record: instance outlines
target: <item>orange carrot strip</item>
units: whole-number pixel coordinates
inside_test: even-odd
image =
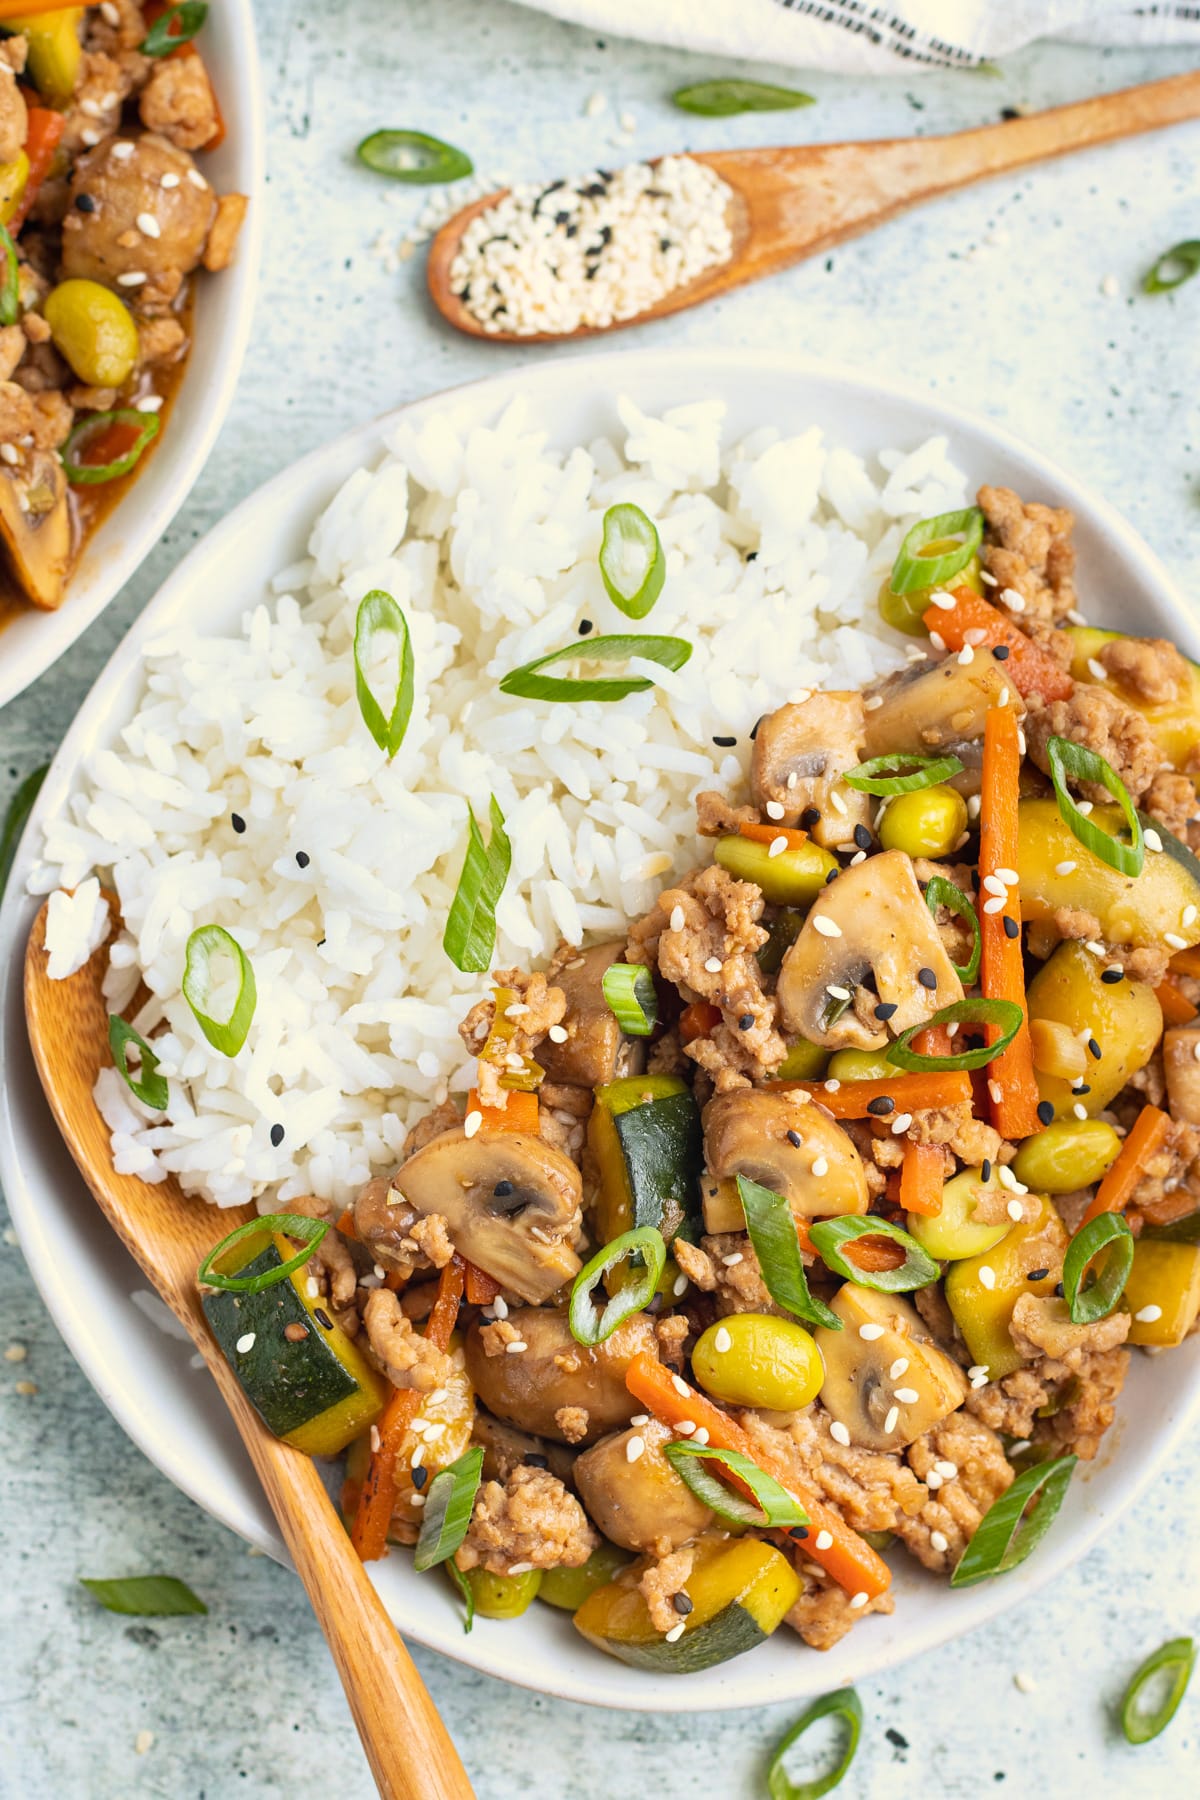
[[[870,1102],[885,1097],[894,1099],[896,1113],[933,1108],[946,1108],[970,1102],[972,1092],[968,1074],[964,1071],[901,1073],[894,1079],[847,1081],[831,1093],[827,1083],[818,1081],[796,1081],[780,1078],[761,1084],[768,1088],[803,1088],[836,1119],[862,1119],[870,1116]]]
[[[738,828],[738,835],[751,841],[769,845],[780,837],[786,838],[788,850],[798,849],[808,841],[808,833],[803,830],[772,824],[742,823]]]
[[[353,1208],[347,1207],[336,1221],[335,1227],[340,1234],[352,1240],[357,1242],[357,1234],[354,1221]]]
[[[379,1422],[378,1450],[373,1451],[353,1521],[351,1539],[362,1561],[381,1559],[387,1552],[387,1535],[396,1501],[396,1464],[404,1439],[419,1409],[423,1395],[417,1389],[395,1389]],[[457,1255],[441,1271],[435,1301],[424,1336],[444,1352],[448,1348],[465,1285],[464,1264]]]
[[[687,1044],[702,1036],[708,1035],[721,1019],[721,1010],[710,1002],[698,1001],[685,1007],[680,1015],[679,1026],[681,1043]]]
[[[536,1093],[509,1089],[507,1105],[502,1108],[485,1105],[480,1099],[477,1088],[472,1088],[468,1094],[467,1117],[476,1111],[483,1117],[479,1130],[482,1135],[517,1134],[537,1135],[539,1130],[538,1119],[538,1101]]]
[[[1167,1026],[1189,1024],[1197,1015],[1197,1008],[1185,996],[1169,973],[1155,990],[1155,995],[1159,1002]]]
[[[980,987],[985,998],[1014,1001],[1025,1015],[1015,1040],[986,1067],[992,1124],[1007,1140],[1021,1139],[1037,1131],[1039,1094],[1034,1067],[1026,1004],[1019,893],[1016,884],[1008,887],[1004,908],[988,912],[989,898],[984,883],[999,870],[1016,871],[1018,859],[1018,807],[1021,754],[1018,721],[1011,707],[992,707],[986,717],[982,773],[979,870],[981,885],[979,916],[982,945]],[[1017,931],[1010,937],[1005,928],[1005,918],[1013,919]],[[988,1042],[994,1042],[1000,1028],[988,1026]]]
[[[490,1274],[468,1261],[464,1264],[465,1272],[465,1298],[469,1304],[483,1306],[490,1305],[500,1292],[500,1284]]]
[[[945,610],[933,603],[924,614],[923,621],[929,631],[936,631],[949,650],[960,651],[966,645],[968,632],[972,633],[972,643],[984,652],[1003,645],[1008,647],[1009,655],[1003,663],[1014,687],[1024,696],[1038,692],[1046,701],[1069,697],[1074,687],[1073,678],[1022,631],[973,590],[963,585],[953,590],[954,609]],[[984,633],[980,639],[973,636],[978,632]]]
[[[1145,1172],[1145,1164],[1161,1147],[1171,1123],[1169,1116],[1155,1106],[1147,1104],[1142,1109],[1127,1136],[1120,1152],[1101,1182],[1081,1222],[1085,1224],[1106,1211],[1123,1212]]]
[[[32,17],[48,12],[64,10],[63,0],[0,0],[0,25],[16,18]]]
[[[15,237],[29,214],[41,186],[50,172],[65,126],[64,115],[50,109],[31,106],[28,111],[28,122],[25,149],[29,164],[25,188],[15,210],[8,223],[10,234]]]
[[[890,1570],[872,1548],[845,1524],[838,1514],[798,1486],[791,1470],[764,1453],[729,1415],[708,1400],[653,1357],[643,1352],[633,1358],[626,1373],[626,1384],[632,1394],[659,1419],[672,1427],[688,1420],[707,1431],[710,1445],[741,1452],[781,1483],[802,1504],[810,1519],[809,1534],[803,1545],[804,1555],[818,1562],[847,1592],[875,1597],[886,1591],[891,1582]],[[833,1539],[827,1549],[817,1548],[822,1533]]]
[[[1195,946],[1176,953],[1171,959],[1169,966],[1171,972],[1200,978],[1200,946]]]
[[[908,1138],[904,1145],[904,1157],[900,1179],[900,1203],[906,1212],[929,1217],[939,1216],[942,1207],[943,1157],[940,1146],[919,1144]]]

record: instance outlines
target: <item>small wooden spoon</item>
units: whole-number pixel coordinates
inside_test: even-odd
[[[520,334],[486,330],[453,291],[449,275],[464,232],[473,219],[503,196],[499,191],[459,211],[437,232],[430,249],[427,272],[430,295],[445,318],[459,330],[498,343],[528,343],[591,335],[675,313],[825,250],[924,199],[1037,161],[1200,116],[1200,73],[1192,72],[1025,117],[948,136],[696,153],[694,159],[711,167],[734,191],[729,213],[734,247],[730,258],[670,292],[642,312],[606,327],[584,327],[569,333]]]
[[[332,1653],[381,1796],[386,1800],[472,1800],[473,1789],[445,1727],[334,1510],[313,1460],[272,1436],[250,1405],[205,1322],[194,1275],[201,1260],[226,1232],[255,1215],[251,1206],[219,1212],[185,1195],[172,1178],[156,1186],[114,1171],[107,1129],[91,1095],[98,1068],[107,1060],[108,1010],[100,989],[106,958],[103,946],[75,976],[57,982],[48,978],[44,905],[33,924],[26,955],[24,988],[28,1030],[39,1076],[62,1136],[103,1213],[159,1294],[188,1330],[210,1368],[246,1445]]]

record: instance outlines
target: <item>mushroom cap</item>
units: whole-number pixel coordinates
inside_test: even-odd
[[[819,1326],[814,1335],[826,1369],[819,1400],[834,1420],[844,1424],[854,1444],[877,1451],[899,1452],[959,1407],[968,1393],[966,1378],[957,1364],[938,1347],[913,1304],[901,1295],[881,1292],[847,1281],[829,1304],[844,1323],[841,1331]],[[858,1328],[865,1324],[882,1327],[880,1336],[866,1340]]]
[[[19,465],[0,464],[0,537],[12,572],[23,593],[34,605],[47,610],[56,609],[61,602],[71,559],[71,533],[66,474],[56,453],[32,450],[24,452]]]
[[[863,760],[864,704],[861,692],[814,692],[805,702],[788,702],[760,721],[754,740],[750,777],[754,803],[762,809],[769,803],[783,808],[776,821],[789,828],[797,825],[802,814],[814,806],[822,816],[812,826],[813,840],[826,849],[852,843],[856,824],[869,825],[870,797],[842,784],[841,777]],[[838,805],[829,797],[837,789]]]
[[[480,1402],[494,1415],[526,1432],[562,1443],[567,1441],[554,1415],[563,1407],[581,1407],[589,1414],[584,1443],[626,1426],[639,1406],[625,1385],[625,1373],[637,1352],[658,1355],[658,1344],[652,1320],[642,1312],[627,1318],[605,1342],[595,1346],[583,1346],[572,1337],[564,1308],[525,1308],[510,1310],[508,1317],[526,1348],[515,1354],[488,1355],[484,1347],[481,1322],[476,1319],[466,1335],[465,1350],[467,1368]]]
[[[567,1008],[562,1024],[568,1034],[565,1042],[557,1044],[547,1037],[537,1048],[537,1059],[550,1082],[593,1088],[626,1075],[640,1073],[645,1061],[645,1041],[626,1036],[603,995],[602,979],[609,966],[625,959],[625,942],[604,943],[582,951],[554,976],[554,982],[566,996]]]
[[[1023,715],[1026,705],[1002,666],[989,656],[977,655],[966,665],[953,656],[937,663],[930,658],[901,670],[875,689],[874,696],[883,702],[866,713],[865,746],[867,759],[892,752],[930,753],[983,737],[987,711],[1000,703],[1001,692],[1008,691],[1006,703]]]
[[[712,1098],[705,1108],[703,1119],[706,1162],[712,1176],[720,1182],[741,1175],[785,1196],[794,1215],[801,1219],[866,1212],[868,1205],[867,1181],[858,1149],[846,1131],[806,1096],[798,1100],[796,1091],[738,1088]]]
[[[675,1440],[675,1433],[653,1418],[647,1424],[604,1437],[576,1459],[573,1473],[576,1487],[590,1517],[607,1538],[624,1549],[661,1557],[695,1538],[713,1522],[713,1512],[693,1494],[665,1457],[662,1446]],[[628,1446],[636,1435],[645,1448],[630,1462]]]

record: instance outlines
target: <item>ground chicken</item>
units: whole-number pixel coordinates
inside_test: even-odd
[[[1032,1435],[1038,1410],[1048,1403],[1049,1387],[1040,1379],[1036,1366],[1026,1366],[1001,1379],[969,1392],[964,1404],[967,1411],[995,1431],[1003,1432],[1017,1439],[1026,1439]]]
[[[0,328],[0,384],[9,382],[26,351],[28,340],[20,325],[13,324]]]
[[[0,381],[0,442],[13,443],[32,432],[33,408],[31,398],[23,386],[11,381]]]
[[[142,91],[139,106],[141,120],[148,130],[159,134],[181,149],[190,151],[203,147],[217,134],[218,122],[215,99],[202,59],[197,55],[159,59]]]
[[[582,1442],[587,1434],[589,1423],[589,1416],[587,1409],[573,1405],[564,1405],[556,1410],[554,1417],[556,1425],[567,1443],[574,1444]]]
[[[521,1341],[519,1330],[508,1318],[491,1321],[481,1326],[479,1333],[479,1339],[485,1355],[490,1358],[507,1354],[507,1345]]]
[[[1129,1208],[1145,1221],[1154,1224],[1166,1224],[1194,1212],[1200,1204],[1200,1129],[1181,1120],[1172,1119],[1164,1144],[1142,1163],[1140,1178],[1129,1202]]]
[[[369,1292],[363,1311],[363,1322],[371,1350],[395,1387],[426,1393],[447,1384],[453,1370],[450,1358],[423,1335],[415,1331],[396,1294],[384,1286]]]
[[[1032,1435],[1034,1442],[1047,1444],[1057,1453],[1072,1453],[1087,1461],[1094,1458],[1115,1414],[1115,1403],[1123,1387],[1130,1361],[1129,1351],[1121,1348],[1085,1355],[1078,1370],[1072,1373],[1065,1364],[1047,1359],[1040,1372],[1042,1378],[1054,1384],[1054,1391],[1063,1395],[1064,1404],[1047,1418],[1035,1421]]]
[[[985,485],[978,491],[978,503],[985,516],[985,538],[980,554],[981,565],[996,579],[988,598],[1022,623],[1037,621],[1052,625],[1077,607],[1074,581],[1075,553],[1071,538],[1074,520],[1068,509],[1052,508],[1037,502],[1025,504],[1012,489]],[[1014,589],[1025,601],[1024,608],[1010,608],[1003,599],[1004,589]]]
[[[177,360],[182,353],[186,343],[186,334],[183,326],[178,319],[170,316],[138,321],[139,353],[141,362],[145,365]]]
[[[111,137],[120,127],[122,106],[131,90],[131,75],[122,61],[102,51],[86,50],[82,56],[80,73],[71,107],[63,114],[64,125],[59,154],[72,163],[79,152]]]
[[[703,1237],[699,1248],[677,1237],[673,1244],[672,1252],[681,1270],[702,1292],[714,1294],[718,1316],[744,1312],[786,1315],[784,1310],[773,1301],[766,1287],[756,1255],[748,1233],[728,1233]],[[738,1259],[731,1263],[726,1261],[730,1256]]]
[[[71,431],[74,420],[72,405],[64,395],[54,390],[48,390],[33,396],[33,417],[32,432],[35,449],[56,450],[65,442]]]
[[[672,1026],[651,1044],[647,1059],[647,1072],[677,1075],[685,1074],[689,1067],[689,1060],[685,1052],[677,1026]]]
[[[466,1571],[481,1565],[492,1574],[504,1575],[520,1564],[542,1569],[581,1566],[601,1542],[580,1504],[557,1477],[546,1470],[525,1464],[514,1469],[504,1482],[488,1481],[481,1487],[467,1534],[454,1559],[460,1570]]]
[[[908,1466],[892,1455],[836,1442],[829,1432],[830,1417],[818,1403],[794,1414],[786,1428],[769,1422],[762,1414],[749,1410],[739,1415],[743,1430],[772,1466],[781,1464],[796,1482],[799,1499],[807,1491],[831,1503],[855,1531],[895,1531],[899,1520],[915,1516],[926,1501],[927,1491]]]
[[[1187,661],[1174,645],[1165,639],[1118,636],[1103,644],[1097,651],[1094,658],[1116,684],[1134,700],[1153,705],[1165,704],[1185,698],[1190,693],[1190,670]]]
[[[337,1309],[347,1306],[354,1300],[357,1284],[357,1273],[351,1252],[345,1240],[336,1229],[330,1229],[312,1253],[305,1271],[319,1279],[324,1278],[329,1298]],[[333,1226],[336,1210],[329,1201],[309,1194],[288,1200],[286,1210],[302,1216],[324,1221]]]
[[[684,1616],[673,1604],[673,1597],[684,1591],[694,1564],[694,1549],[686,1546],[668,1554],[646,1569],[640,1577],[638,1587],[646,1601],[651,1620],[656,1629],[664,1634],[680,1624]]]
[[[940,1283],[934,1283],[916,1290],[911,1297],[921,1318],[933,1336],[939,1348],[965,1368],[971,1365],[973,1359],[961,1338],[957,1324],[946,1300]]]
[[[413,1223],[410,1234],[414,1242],[432,1268],[441,1270],[450,1262],[454,1254],[454,1245],[449,1235],[447,1222],[443,1216],[435,1213],[418,1217]]]
[[[655,1320],[654,1326],[660,1358],[666,1365],[678,1371],[682,1369],[684,1361],[684,1345],[691,1330],[688,1318],[681,1313],[672,1313]]]
[[[25,98],[16,78],[19,68],[14,69],[14,62],[23,67],[26,41],[20,36],[6,41],[0,55],[0,164],[14,163],[25,145],[28,126],[28,113]]]
[[[1064,907],[1055,909],[1049,931],[1041,921],[1030,929],[1030,950],[1046,961],[1059,942],[1069,940],[1104,944],[1104,962],[1121,968],[1129,978],[1154,986],[1160,984],[1167,970],[1171,952],[1166,947],[1111,944],[1104,941],[1102,922],[1097,916],[1081,909]],[[1034,934],[1040,929],[1046,932],[1041,941],[1035,941]]]
[[[233,260],[236,244],[248,206],[248,197],[238,193],[229,193],[218,197],[217,210],[202,259],[204,268],[210,272],[219,272],[229,267]]]
[[[1194,783],[1190,776],[1166,768],[1157,771],[1143,799],[1144,810],[1168,831],[1186,844],[1189,840],[1189,827],[1196,821],[1198,804]]]
[[[990,1506],[1010,1487],[1015,1475],[997,1433],[971,1414],[956,1410],[930,1432],[910,1445],[905,1456],[919,1480],[931,1483],[929,1497],[916,1515],[898,1519],[895,1529],[898,1537],[921,1564],[937,1573],[949,1572],[957,1563]],[[955,1468],[955,1475],[945,1473],[950,1464]]]
[[[1077,682],[1071,697],[1029,711],[1025,725],[1029,757],[1048,775],[1047,743],[1051,736],[1063,736],[1102,756],[1124,783],[1135,801],[1141,801],[1162,761],[1160,751],[1145,720],[1132,707],[1102,686]],[[1084,796],[1099,804],[1111,804],[1112,796],[1099,784],[1083,782],[1079,785]]]
[[[809,1646],[822,1651],[833,1648],[858,1621],[872,1613],[888,1614],[894,1611],[896,1601],[889,1590],[856,1608],[851,1605],[852,1595],[828,1578],[813,1564],[805,1564],[803,1570],[805,1584],[804,1591],[785,1616],[784,1622],[793,1628]]]
[[[973,1116],[971,1102],[966,1102],[949,1107],[926,1109],[914,1112],[908,1134],[918,1143],[944,1146],[968,1166],[979,1166],[986,1161],[997,1163],[1002,1160],[1004,1141],[994,1128]]]
[[[697,834],[704,837],[716,837],[736,834],[742,824],[757,824],[761,822],[761,816],[757,808],[749,805],[736,806],[723,794],[710,790],[703,790],[696,796]]]
[[[490,978],[493,987],[511,989],[518,997],[506,1007],[505,1017],[512,1027],[512,1035],[506,1042],[506,1055],[536,1062],[537,1048],[550,1029],[561,1024],[568,1008],[565,993],[542,973],[530,974],[517,969],[495,971]],[[495,1017],[495,1002],[491,996],[472,1007],[459,1027],[459,1034],[470,1054],[479,1056],[492,1030]],[[500,1084],[505,1069],[502,1064],[481,1060],[478,1069],[478,1091],[483,1104],[503,1109],[507,1104],[509,1090]]]

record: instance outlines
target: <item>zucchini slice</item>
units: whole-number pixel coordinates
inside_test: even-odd
[[[215,1337],[246,1394],[270,1431],[299,1450],[314,1456],[334,1456],[375,1422],[383,1411],[387,1385],[323,1307],[321,1297],[307,1294],[308,1270],[304,1264],[290,1276],[258,1292],[209,1291],[203,1295],[202,1306]],[[278,1266],[296,1251],[287,1239],[273,1233],[264,1246],[252,1237],[247,1260],[227,1274],[256,1275]],[[304,1336],[287,1337],[287,1327],[301,1327]]]
[[[1200,666],[1185,657],[1189,676],[1188,691],[1168,701],[1151,702],[1124,687],[1110,675],[1105,675],[1100,683],[1127,703],[1145,719],[1165,758],[1179,770],[1185,770],[1191,753],[1200,745]],[[1071,674],[1076,681],[1096,683],[1097,677],[1090,665],[1105,644],[1128,634],[1092,627],[1067,627],[1066,634],[1072,641]]]
[[[597,1087],[588,1129],[589,1144],[599,1170],[599,1190],[594,1202],[596,1240],[606,1244],[630,1229],[645,1226],[657,1227],[668,1244],[682,1230],[691,1236],[699,1222],[699,1180],[704,1161],[699,1109],[687,1084],[677,1076],[659,1074],[627,1077]]]
[[[1163,826],[1141,814],[1143,826],[1157,831],[1163,850],[1147,852],[1140,876],[1126,876],[1086,850],[1073,835],[1054,799],[1028,798],[1019,802],[1019,857],[1020,893],[1023,916],[1030,921],[1051,919],[1060,907],[1092,914],[1100,920],[1102,938],[1109,944],[1180,949],[1167,943],[1167,933],[1191,946],[1200,940],[1200,912],[1189,926],[1181,922],[1188,906],[1200,907],[1200,861]],[[1097,806],[1090,817],[1102,829],[1114,833],[1124,825],[1119,808]]]

